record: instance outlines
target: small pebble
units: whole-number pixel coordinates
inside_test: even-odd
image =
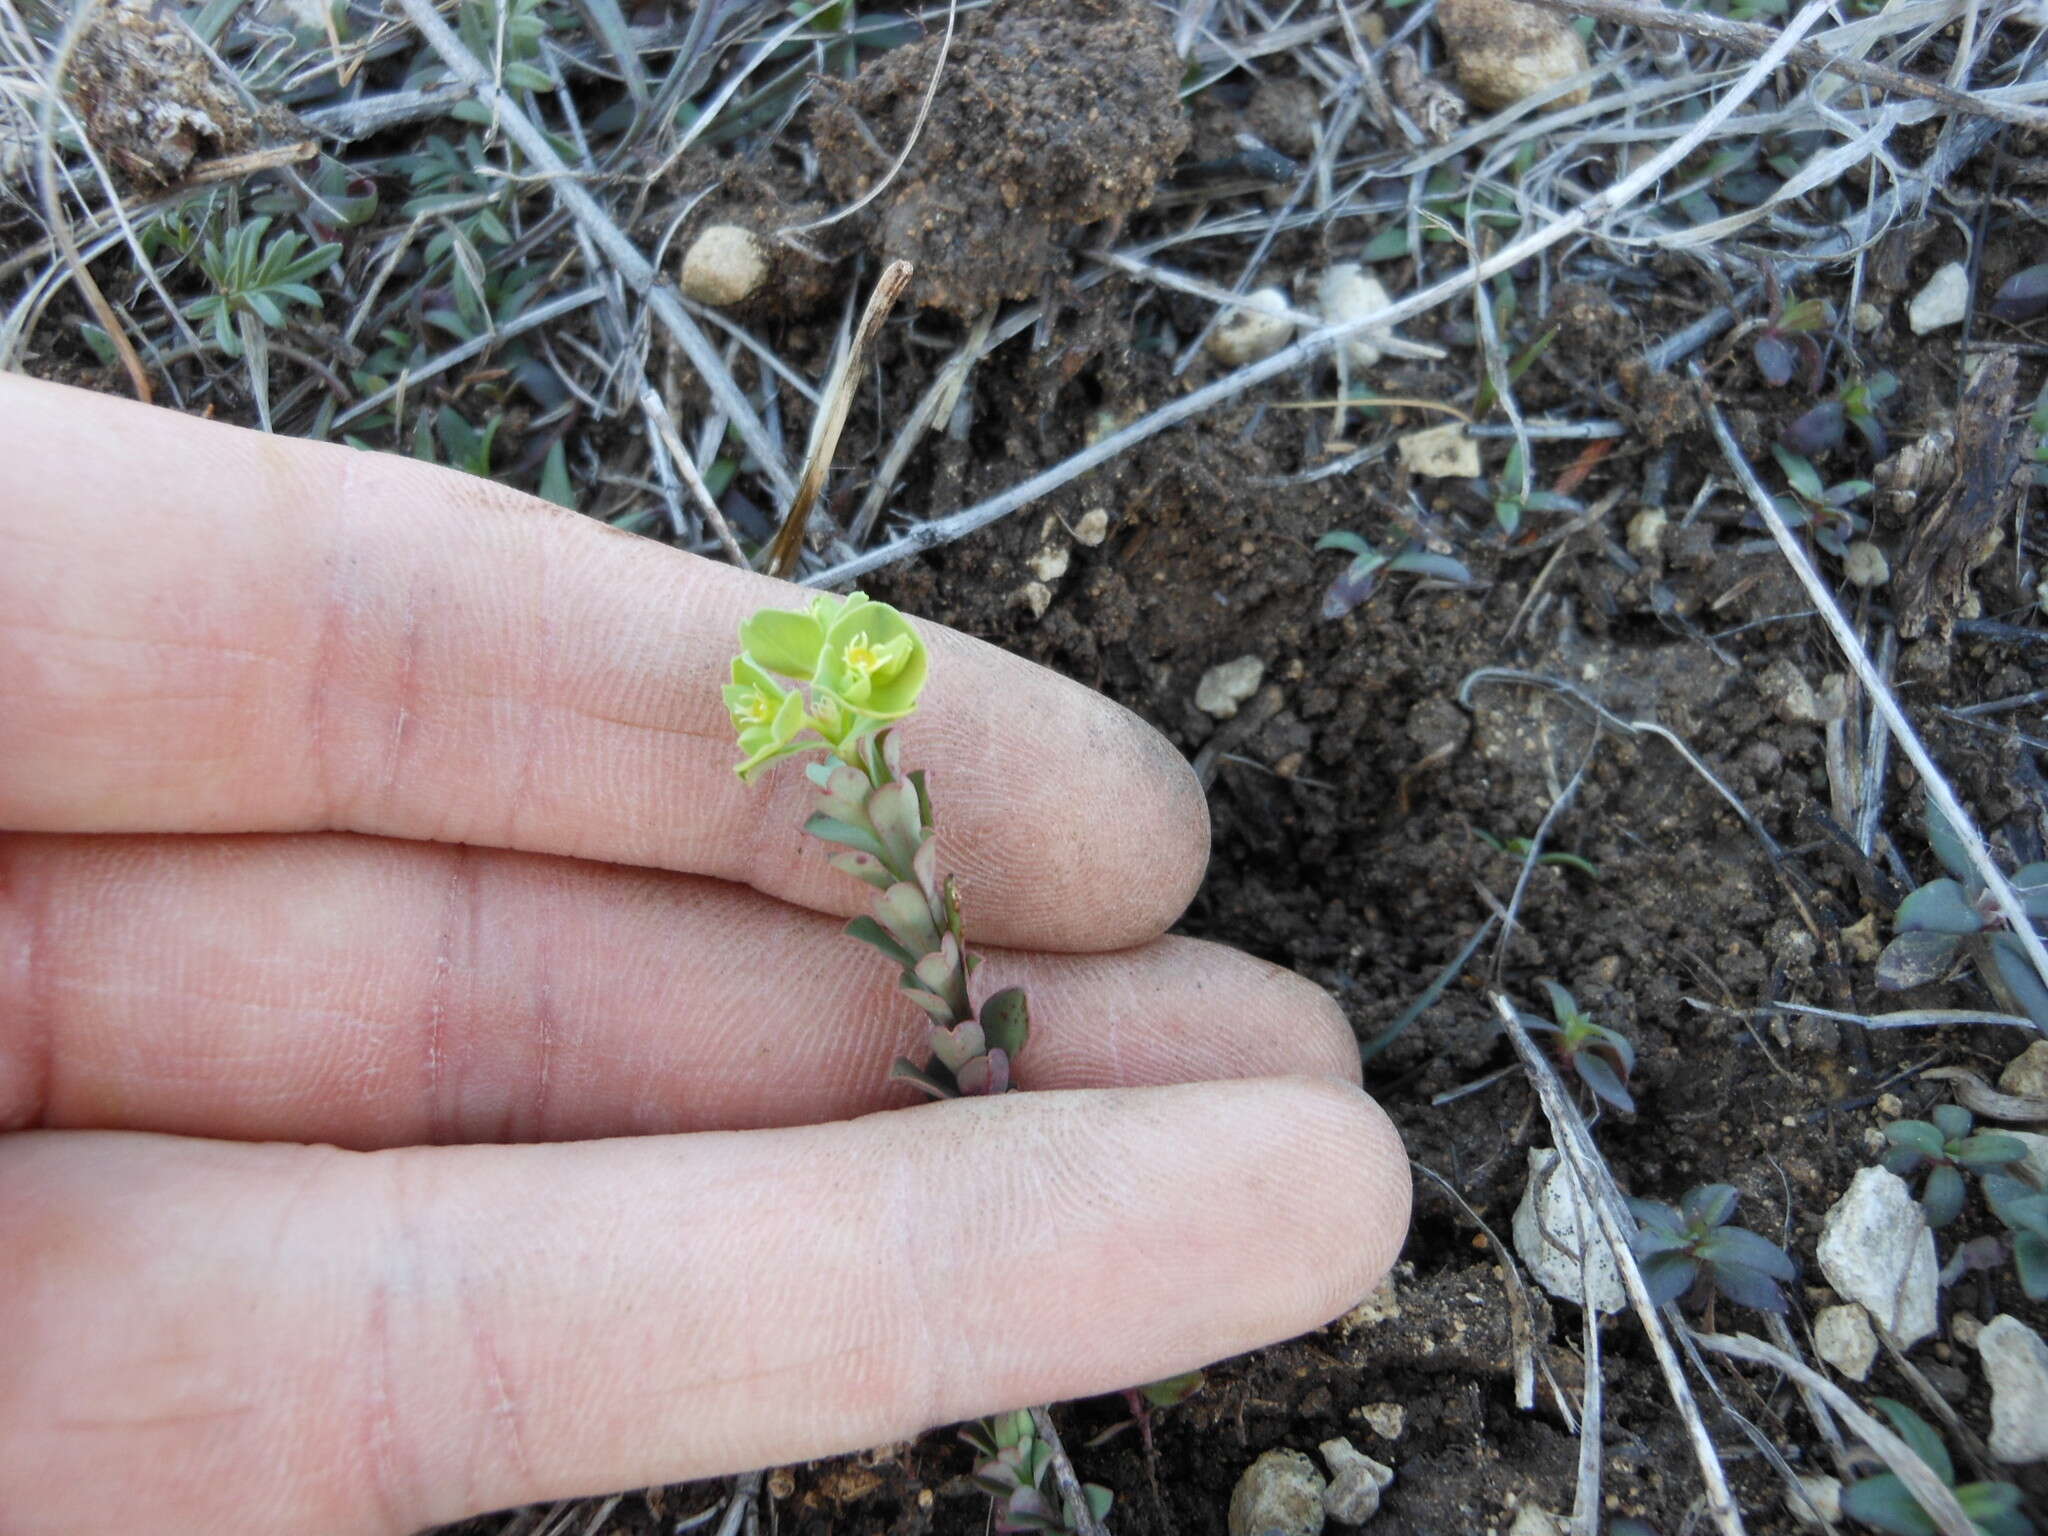
[[[1825,1474],[1798,1476],[1798,1492],[1787,1489],[1784,1501],[1788,1511],[1799,1524],[1814,1529],[1824,1529],[1842,1520],[1841,1497],[1843,1486],[1839,1479]]]
[[[1405,1428],[1405,1408],[1402,1404],[1391,1401],[1367,1404],[1353,1410],[1353,1416],[1365,1422],[1377,1436],[1389,1440],[1399,1439]]]
[[[1087,547],[1096,547],[1102,544],[1107,534],[1109,522],[1107,512],[1097,509],[1084,513],[1075,523],[1072,531],[1076,541]]]
[[[1324,1510],[1328,1518],[1342,1524],[1360,1525],[1378,1512],[1382,1491],[1394,1481],[1393,1469],[1361,1453],[1346,1439],[1339,1437],[1320,1443],[1319,1448],[1332,1479],[1322,1496]]]
[[[1883,585],[1890,580],[1889,563],[1883,551],[1876,545],[1868,541],[1857,541],[1848,546],[1844,557],[1843,568],[1845,579],[1858,588],[1868,589]]]
[[[1326,1520],[1323,1499],[1326,1482],[1309,1457],[1295,1450],[1277,1449],[1262,1454],[1240,1477],[1230,1499],[1227,1521],[1230,1536],[1319,1536]]]
[[[1248,295],[1246,305],[1227,311],[1208,336],[1206,348],[1212,357],[1227,366],[1236,367],[1265,359],[1283,348],[1293,336],[1294,323],[1283,315],[1265,311],[1288,308],[1288,296],[1279,288],[1267,287]]]
[[[1241,703],[1256,693],[1264,677],[1265,663],[1258,656],[1246,655],[1210,668],[1197,683],[1194,699],[1196,708],[1219,720],[1235,717]]]
[[[1070,553],[1063,544],[1048,544],[1024,562],[1040,582],[1050,583],[1057,580],[1066,573],[1070,562]]]
[[[1998,1080],[2000,1091],[2017,1097],[2048,1099],[2048,1040],[2034,1042],[2004,1068]]]
[[[689,246],[682,260],[681,281],[682,292],[694,301],[713,306],[729,306],[754,295],[766,280],[768,267],[765,249],[754,232],[736,225],[712,225],[704,229]]]
[[[2001,1314],[1981,1331],[1977,1346],[1992,1393],[1989,1450],[1993,1459],[2010,1464],[2048,1461],[2048,1347],[2038,1333],[2012,1316]]]
[[[1823,1308],[1815,1318],[1814,1341],[1817,1354],[1846,1378],[1859,1382],[1865,1380],[1877,1354],[1878,1344],[1867,1313],[1860,1305],[1850,1303]]]
[[[1034,619],[1043,617],[1051,601],[1052,595],[1051,589],[1043,582],[1034,580],[1026,583],[1012,592],[1009,599],[1011,605],[1024,607]]]
[[[1908,308],[1909,326],[1915,335],[1924,335],[1960,323],[1968,311],[1969,291],[1967,271],[1962,262],[1951,262],[1938,269],[1911,301]]]
[[[1639,558],[1648,559],[1660,552],[1663,534],[1669,523],[1668,516],[1662,508],[1646,507],[1634,515],[1629,522],[1626,535],[1628,551]]]
[[[1389,297],[1383,285],[1355,262],[1340,262],[1329,267],[1318,280],[1316,290],[1316,307],[1326,324],[1338,324],[1373,313],[1387,306]],[[1352,368],[1368,368],[1380,361],[1382,353],[1376,342],[1384,337],[1384,331],[1368,329],[1353,335],[1344,345],[1346,360]]]
[[[1461,424],[1454,422],[1406,434],[1396,440],[1397,453],[1401,465],[1411,473],[1424,478],[1449,479],[1473,479],[1482,472],[1479,443],[1467,436]]]

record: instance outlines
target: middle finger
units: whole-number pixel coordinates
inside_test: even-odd
[[[717,880],[518,853],[354,837],[13,837],[0,838],[0,955],[26,958],[0,968],[0,1130],[38,1124],[381,1147],[431,1142],[548,1140],[817,1123],[908,1101],[909,1090],[884,1081],[890,1059],[915,1050],[917,1022],[887,961],[842,934],[838,922]],[[1019,1074],[1028,1087],[1105,1087],[1298,1074],[1358,1079],[1357,1047],[1341,1014],[1321,990],[1283,970],[1215,945],[1171,937],[1118,954],[1056,956],[989,950],[982,987],[1028,986],[1034,1031]]]

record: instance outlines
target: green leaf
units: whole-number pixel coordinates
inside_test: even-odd
[[[1361,262],[1370,263],[1398,259],[1409,255],[1408,231],[1405,221],[1387,225],[1361,248],[1358,258]]]
[[[1810,502],[1821,502],[1825,494],[1825,485],[1818,472],[1809,460],[1786,449],[1780,444],[1771,444],[1772,452],[1786,476],[1788,485],[1797,495]]]
[[[1690,1190],[1682,1199],[1680,1205],[1681,1216],[1689,1227],[1721,1227],[1733,1216],[1739,1197],[1735,1187],[1725,1184],[1710,1184]]]
[[[1876,1477],[1860,1480],[1843,1491],[1841,1502],[1843,1513],[1853,1519],[1897,1536],[1937,1536],[1938,1528],[1895,1475],[1888,1473]]]
[[[1900,904],[1895,913],[1895,931],[1900,933],[1922,931],[1961,935],[1975,933],[1984,928],[1983,920],[1968,899],[1962,886],[1952,879],[1937,879],[1911,892]]]
[[[1641,1264],[1644,1282],[1652,1304],[1657,1307],[1678,1299],[1692,1287],[1701,1269],[1700,1262],[1684,1251],[1654,1254]]]
[[[900,942],[872,917],[863,915],[850,920],[844,930],[847,935],[870,945],[906,971],[913,971],[919,957]]]
[[[824,841],[840,844],[882,859],[885,855],[882,846],[870,831],[817,812],[807,819],[804,830]]]
[[[1967,882],[1975,878],[1972,864],[1962,839],[1931,797],[1923,804],[1923,824],[1930,846],[1945,869],[1957,880]]]
[[[1543,978],[1540,983],[1548,994],[1554,1017],[1561,1026],[1569,1024],[1572,1020],[1584,1017],[1573,995],[1560,984],[1550,978]]]
[[[1798,1272],[1795,1264],[1781,1248],[1760,1235],[1741,1227],[1721,1226],[1695,1248],[1696,1255],[1721,1263],[1734,1263],[1781,1281],[1790,1282],[1797,1278]]]
[[[1885,1415],[1901,1438],[1930,1468],[1944,1485],[1953,1487],[1955,1483],[1954,1467],[1945,1446],[1931,1426],[1906,1404],[1888,1397],[1874,1398],[1874,1404]]]
[[[1003,1050],[1014,1062],[1025,1048],[1029,1035],[1029,1011],[1024,989],[1012,986],[990,995],[981,1006],[979,1018],[991,1048]]]
[[[2015,872],[2011,882],[2020,898],[2022,908],[2029,919],[2037,921],[2048,919],[2048,861],[2023,866]]]
[[[2013,1258],[2015,1274],[2026,1297],[2036,1302],[2048,1300],[2048,1237],[2032,1232],[2019,1232],[2013,1236]]]
[[[2028,1154],[2028,1146],[2014,1135],[1996,1132],[1979,1132],[1962,1139],[1949,1148],[1949,1157],[1973,1169],[2002,1166],[2024,1160]]]
[[[1986,980],[1993,980],[2010,1006],[2030,1019],[2038,1029],[2048,1033],[2048,988],[2044,986],[2029,957],[2016,936],[2008,932],[1993,934],[1989,942],[1989,956],[1993,975]]]
[[[1939,1159],[1945,1156],[1945,1138],[1933,1124],[1920,1120],[1901,1120],[1886,1125],[1882,1133],[1885,1139],[1894,1146],[1904,1148],[1929,1159]]]
[[[1788,1303],[1783,1293],[1773,1281],[1749,1266],[1738,1262],[1708,1259],[1708,1268],[1716,1289],[1732,1303],[1768,1313],[1777,1314],[1786,1311]]]
[[[550,447],[544,463],[538,489],[542,498],[572,511],[576,510],[576,502],[566,463],[566,452],[564,442],[558,438]]]
[[[1365,555],[1374,553],[1372,547],[1358,534],[1343,529],[1324,534],[1317,540],[1314,547],[1319,550],[1336,549],[1355,555]]]
[[[1588,1050],[1574,1053],[1572,1060],[1576,1072],[1598,1098],[1627,1113],[1634,1113],[1636,1108],[1634,1100],[1612,1064],[1603,1057]]]
[[[1099,1524],[1107,1518],[1113,1504],[1114,1497],[1112,1491],[1100,1485],[1090,1483],[1083,1485],[1083,1495],[1093,1519]]]
[[[1966,1188],[1962,1175],[1956,1168],[1943,1164],[1931,1168],[1922,1190],[1920,1201],[1928,1226],[1938,1229],[1945,1227],[1959,1216],[1965,1203]]]
[[[960,1097],[956,1085],[938,1073],[944,1069],[930,1070],[920,1067],[907,1058],[898,1057],[893,1063],[888,1075],[890,1079],[911,1082],[936,1099],[950,1099]]]

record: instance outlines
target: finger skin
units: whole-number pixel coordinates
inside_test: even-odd
[[[481,479],[403,459],[272,437],[0,374],[0,414],[12,438],[0,461],[0,828],[54,832],[229,832],[339,830],[557,854],[711,874],[829,912],[858,911],[860,889],[824,865],[801,829],[812,793],[794,762],[745,787],[721,699],[739,620],[760,606],[800,607],[813,594],[635,538]],[[901,732],[908,762],[931,771],[948,865],[974,893],[969,921],[987,942],[1080,951],[1127,947],[1164,931],[1191,895],[1207,856],[1206,805],[1190,769],[1158,734],[1096,693],[966,637],[926,624],[934,661],[924,703]]]
[[[1407,1173],[1386,1123],[1359,1091],[1321,1080],[1270,1080],[1116,1092],[1017,1094],[803,1129],[531,1147],[418,1149],[370,1154],[103,1133],[28,1132],[0,1143],[0,1245],[19,1260],[0,1269],[0,1325],[16,1344],[0,1356],[0,1503],[14,1536],[93,1529],[109,1506],[147,1510],[152,1532],[399,1533],[497,1506],[768,1465],[879,1443],[977,1414],[1151,1380],[1315,1326],[1355,1302],[1390,1264],[1407,1216]]]
[[[37,837],[0,837],[0,1127],[138,1129],[237,1139],[324,1141],[359,1149],[463,1141],[530,1141],[813,1123],[916,1101],[915,1090],[885,1080],[891,1059],[917,1049],[916,1013],[899,994],[894,967],[824,917],[720,881],[522,854],[338,835],[216,838]],[[1279,968],[1197,940],[1165,939],[1116,955],[1044,956],[990,949],[979,987],[1027,986],[1036,1022],[1019,1077],[1029,1087],[1136,1086],[1211,1078],[1297,1075],[1359,1076],[1356,1043],[1341,1013],[1322,990]]]

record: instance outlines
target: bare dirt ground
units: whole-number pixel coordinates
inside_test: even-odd
[[[1601,1325],[1602,1421],[1586,1428],[1581,1312],[1530,1287],[1501,1246],[1550,1123],[1488,1000],[1495,988],[1538,1014],[1547,976],[1633,1046],[1632,1111],[1599,1114],[1592,1141],[1626,1193],[1670,1201],[1703,1183],[1737,1188],[1739,1218],[1797,1261],[1783,1345],[1812,1364],[1811,1319],[1836,1300],[1814,1258],[1825,1212],[1884,1150],[1881,1127],[1955,1099],[1959,1066],[1993,1082],[2030,1036],[2014,1024],[1876,1028],[1856,1020],[1912,1007],[2024,1013],[2036,994],[1962,972],[1903,993],[1879,989],[1878,958],[1905,893],[1943,873],[1923,826],[1923,785],[1817,607],[1834,602],[2008,874],[2048,843],[2048,527],[2042,513],[2048,58],[2031,3],[1906,0],[1800,10],[1807,41],[1873,67],[1863,80],[1755,61],[1787,20],[1767,4],[1696,13],[1737,30],[1703,38],[1598,4],[1572,31],[1580,62],[1502,111],[1447,52],[1432,6],[1020,0],[922,14],[753,4],[641,10],[508,1],[466,7],[451,55],[406,7],[107,10],[72,45],[62,101],[39,106],[64,18],[0,4],[0,364],[120,392],[141,376],[163,404],[451,461],[716,557],[707,498],[750,553],[769,539],[837,342],[886,260],[912,260],[917,277],[865,364],[804,567],[1077,676],[1146,716],[1193,758],[1210,786],[1215,861],[1185,927],[1297,969],[1342,1000],[1419,1168],[1416,1227],[1388,1294],[1332,1330],[1216,1367],[1195,1397],[1151,1416],[1149,1449],[1121,1398],[1062,1406],[1058,1422],[1081,1475],[1115,1491],[1117,1532],[1221,1533],[1234,1483],[1260,1452],[1345,1437],[1395,1470],[1375,1532],[1506,1531],[1527,1507],[1572,1512],[1584,1435],[1597,1435],[1601,1493],[1584,1529],[1726,1530],[1639,1319]],[[743,1508],[722,1484],[655,1490],[472,1521],[477,1536],[733,1529],[975,1532],[989,1520],[958,1441],[942,1433],[858,1458],[774,1472]],[[1990,1395],[1970,1339],[1996,1313],[2048,1328],[2010,1259],[2015,1237],[1975,1193],[1938,1245],[1953,1269],[1937,1334],[1843,1388],[1912,1403],[1969,1466],[2048,1514],[2048,1468],[1985,1462]],[[1703,1356],[1691,1386],[1747,1529],[1790,1529],[1784,1473],[1870,1476],[1881,1463],[1780,1371]],[[664,273],[713,224],[756,237],[760,284],[734,303],[649,305],[613,237]],[[1411,309],[1372,361],[1312,333],[1325,274],[1351,261]],[[1223,310],[1260,287],[1303,324],[1273,361],[1210,345]],[[1317,545],[1332,532],[1437,562],[1333,594],[1355,552]],[[1805,588],[1742,481],[1753,468],[1821,577]],[[1425,473],[1407,439],[1442,425],[1470,427],[1455,474]],[[1205,675],[1232,662],[1247,681],[1226,717],[1195,703]],[[1764,1334],[1762,1316],[1724,1302],[1688,1326]]]

